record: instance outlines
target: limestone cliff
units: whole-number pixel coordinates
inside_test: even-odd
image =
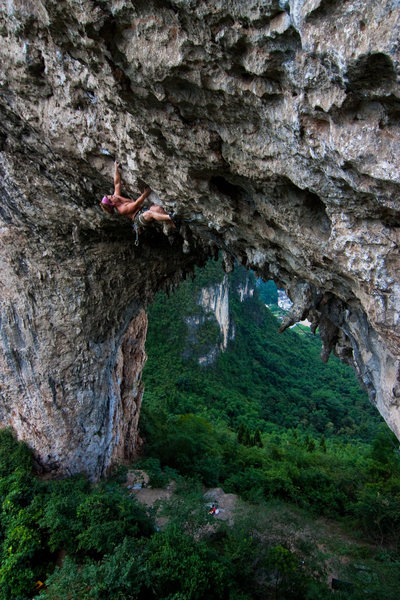
[[[183,317],[188,327],[188,343],[183,357],[196,356],[199,364],[205,366],[214,364],[219,354],[228,348],[228,343],[235,339],[235,325],[230,312],[230,298],[232,294],[237,294],[241,302],[254,295],[254,288],[248,275],[236,283],[230,281],[226,274],[222,280],[201,288],[196,304],[202,308],[201,314],[193,314]],[[217,328],[212,331],[207,330],[204,342],[200,342],[199,328],[203,328],[206,324],[215,324]]]
[[[135,324],[137,344],[126,337],[130,325],[158,288],[177,284],[193,266],[222,249],[228,270],[234,258],[264,278],[274,278],[289,294],[295,305],[284,327],[308,315],[324,339],[324,361],[332,349],[344,360],[354,363],[370,397],[394,431],[400,436],[399,171],[399,1],[393,0],[141,0],[0,0],[1,61],[0,65],[1,293],[1,422],[10,424],[35,447],[43,465],[73,471],[85,468],[95,477],[104,472],[114,459],[130,455],[134,446],[140,370],[144,325]],[[123,163],[127,195],[136,193],[139,178],[153,187],[164,207],[186,219],[171,243],[159,230],[147,233],[135,248],[129,222],[102,214],[97,205],[102,195],[111,190],[112,153]]]
[[[234,339],[234,326],[231,320],[229,312],[229,288],[227,275],[225,276],[223,281],[218,285],[202,289],[199,300],[199,304],[207,311],[212,311],[219,326],[222,337],[220,348],[224,351],[227,348],[229,340]]]
[[[236,291],[240,297],[240,301],[242,302],[246,299],[253,296],[254,292],[254,289],[248,277],[247,277],[245,281],[243,284],[239,284]]]
[[[214,363],[220,352],[227,349],[229,341],[234,339],[235,335],[235,331],[234,324],[231,318],[229,304],[230,286],[226,274],[222,281],[214,283],[206,287],[201,288],[199,295],[196,302],[201,309],[201,313],[188,315],[184,319],[188,328],[188,337],[184,357],[188,357],[195,354],[199,364],[206,366]],[[215,325],[214,329],[211,325]],[[199,339],[202,336],[203,340]]]

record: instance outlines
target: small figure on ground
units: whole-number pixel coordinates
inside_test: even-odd
[[[216,509],[215,504],[212,504],[212,506],[209,512],[210,515],[215,515],[216,513]]]
[[[151,192],[151,188],[146,188],[139,198],[134,200],[121,196],[121,179],[119,169],[120,166],[118,162],[115,162],[114,183],[114,194],[110,195],[104,196],[101,202],[101,207],[105,213],[112,214],[116,212],[137,222],[139,226],[146,227],[156,221],[161,222],[165,222],[173,228],[175,228],[174,222],[161,206],[156,205],[152,205],[147,209],[142,208],[145,200]]]

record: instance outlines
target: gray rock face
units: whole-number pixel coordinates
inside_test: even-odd
[[[234,339],[235,335],[234,325],[233,325],[229,311],[229,288],[227,275],[220,284],[216,284],[207,288],[202,288],[199,299],[199,303],[205,311],[213,313],[219,327],[222,339],[218,350],[223,351],[227,349],[229,341]]]
[[[139,377],[145,325],[130,325],[158,288],[176,284],[195,264],[222,250],[229,270],[234,258],[264,278],[273,278],[287,290],[294,304],[291,320],[308,317],[321,330],[324,360],[332,349],[344,360],[354,364],[372,399],[392,429],[400,436],[399,213],[399,2],[395,0],[210,0],[132,1],[124,0],[0,0],[1,61],[0,65],[1,293],[1,422],[12,426],[33,445],[44,465],[74,472],[85,468],[96,478],[116,459],[132,456],[140,391]],[[111,191],[112,154],[123,163],[126,194],[136,194],[138,178],[151,185],[164,207],[186,219],[171,243],[160,231],[148,232],[136,249],[129,222],[102,214],[97,205],[102,195]],[[133,338],[126,338],[130,326],[137,328]]]
[[[226,274],[220,282],[215,282],[207,287],[201,288],[199,295],[195,302],[201,309],[200,314],[196,309],[195,314],[190,314],[184,317],[188,330],[187,343],[183,355],[184,358],[194,357],[201,366],[209,366],[215,363],[220,353],[227,349],[229,341],[235,340],[235,327],[231,317],[229,303],[229,296],[231,291],[227,275]],[[216,329],[214,335],[209,332],[204,336],[204,330],[200,337],[205,337],[201,342],[199,339],[199,328],[215,325]]]

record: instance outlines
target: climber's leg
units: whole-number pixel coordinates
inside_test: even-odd
[[[151,205],[149,208],[149,210],[153,212],[162,214],[166,214],[165,210],[159,205]]]
[[[120,165],[116,160],[115,162],[114,183],[114,195],[116,195],[120,196],[121,194],[121,179],[119,169]]]
[[[162,207],[153,205],[150,209],[143,213],[142,217],[146,222],[157,221],[165,222],[169,223],[173,227],[175,227],[171,218],[165,211]]]

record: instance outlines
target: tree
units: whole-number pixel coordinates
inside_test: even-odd
[[[238,443],[243,444],[243,442],[245,434],[245,425],[241,421],[239,428],[237,436]]]
[[[307,445],[307,451],[311,453],[315,450],[315,441],[313,439],[309,439]]]
[[[245,429],[243,439],[243,445],[247,446],[251,446],[251,435],[248,427],[245,427]]]
[[[299,562],[300,562],[297,556],[289,550],[280,545],[278,545],[271,548],[270,549],[267,556],[267,564],[269,565],[274,583],[275,598],[282,597],[286,597],[286,593],[290,593],[291,590],[296,588],[299,584]]]
[[[257,428],[254,435],[254,445],[260,448],[264,447],[261,439],[261,434],[259,428]]]

